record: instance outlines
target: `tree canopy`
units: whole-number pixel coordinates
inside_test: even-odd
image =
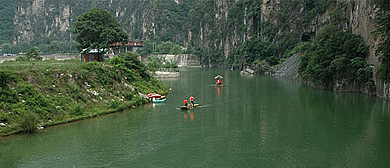
[[[86,49],[86,51],[93,49],[98,49],[98,51],[101,49],[108,48],[112,47],[113,44],[118,42],[123,44],[127,43],[128,36],[120,27],[119,23],[108,11],[101,9],[94,8],[87,12],[82,14],[78,17],[78,21],[76,22],[75,27],[73,33],[77,34],[76,40],[79,44],[78,48],[79,50]]]
[[[305,53],[301,58],[300,66],[298,70],[303,79],[305,79],[325,88],[330,88],[337,81],[341,81],[345,79],[351,81],[356,81],[369,86],[373,85],[372,76],[372,70],[365,61],[368,51],[368,46],[363,41],[361,36],[353,34],[350,32],[345,32],[341,30],[334,25],[330,25],[318,34],[305,52]]]

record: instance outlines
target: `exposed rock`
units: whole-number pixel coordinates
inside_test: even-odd
[[[289,79],[298,79],[299,75],[298,70],[299,65],[299,61],[298,59],[300,55],[298,54],[296,54],[286,59],[283,63],[276,67],[271,67],[270,70],[270,75],[274,76],[278,76],[283,77]]]
[[[159,78],[178,78],[180,77],[180,73],[178,72],[168,72],[160,71],[156,71],[154,75],[154,77]]]
[[[85,82],[85,88],[87,89],[91,89],[91,85],[88,84],[88,82]]]
[[[252,75],[256,72],[255,71],[247,67],[248,68],[246,68],[240,72],[241,74],[246,75]]]
[[[156,55],[148,56],[151,58],[156,57],[164,60],[169,62],[173,62],[177,63],[178,67],[187,67],[198,66],[200,65],[200,61],[199,57],[194,55],[185,54],[173,55],[166,54],[162,55]],[[146,59],[142,61],[146,62]]]

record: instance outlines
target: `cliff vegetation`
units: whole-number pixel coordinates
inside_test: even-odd
[[[379,28],[373,32],[379,38],[383,41],[380,43],[378,48],[376,52],[379,56],[380,54],[381,65],[379,68],[379,77],[383,80],[388,83],[390,82],[390,38],[389,40],[390,34],[390,5],[387,1],[383,0],[375,0],[376,4],[381,8],[377,11],[377,15],[375,21],[375,25]]]
[[[13,20],[15,15],[15,4],[13,1],[5,0],[0,0],[0,17],[1,15],[0,22],[0,44],[13,42],[12,41],[14,32]]]
[[[78,16],[93,8],[103,8],[116,18],[124,31],[128,34],[130,39],[145,40],[145,47],[138,52],[143,56],[152,54],[167,53],[190,53],[198,55],[204,66],[228,68],[240,70],[248,66],[263,71],[280,64],[298,50],[306,55],[301,60],[307,60],[312,50],[321,48],[318,39],[334,35],[326,30],[332,27],[342,37],[351,37],[358,43],[368,47],[364,54],[357,56],[342,56],[354,53],[362,53],[362,50],[354,51],[337,50],[341,53],[329,55],[331,63],[335,59],[346,61],[347,57],[352,60],[361,59],[367,62],[355,70],[367,75],[364,80],[352,73],[356,77],[348,76],[337,67],[334,76],[327,73],[327,79],[331,79],[332,84],[325,84],[322,80],[314,82],[314,78],[309,77],[309,71],[300,71],[302,77],[325,88],[330,88],[341,83],[354,85],[354,90],[369,93],[373,84],[376,89],[375,94],[382,97],[390,97],[387,84],[390,78],[389,44],[388,39],[389,8],[387,0],[363,0],[359,1],[349,0],[342,1],[338,0],[187,0],[163,0],[159,1],[147,0],[143,1],[135,0],[124,1],[94,0],[76,1],[70,0],[64,1],[48,0],[44,1],[36,0],[16,0],[15,4],[16,8],[14,20],[14,29],[13,42],[18,45],[27,42],[44,50],[44,44],[51,46],[51,42],[61,41],[69,43],[75,38],[72,33]],[[329,43],[336,38],[324,38]],[[372,74],[368,67],[372,68]]]

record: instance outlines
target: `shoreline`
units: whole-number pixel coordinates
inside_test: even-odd
[[[0,139],[5,137],[9,137],[15,135],[19,135],[36,133],[37,131],[46,129],[46,128],[55,126],[60,125],[76,122],[94,118],[96,118],[102,115],[112,114],[135,108],[145,105],[150,102],[145,102],[145,103],[135,106],[135,105],[128,107],[130,108],[126,108],[119,110],[111,110],[98,112],[94,114],[77,117],[62,121],[54,122],[43,123],[42,125],[38,125],[37,129],[36,130],[32,131],[26,131],[24,130],[12,132],[12,133],[4,135],[0,135]],[[43,128],[39,129],[38,128],[42,127]]]
[[[121,111],[142,105],[148,102],[144,95],[152,92],[161,93],[169,93],[169,88],[148,73],[143,64],[139,61],[136,67],[130,66],[125,59],[117,59],[117,62],[110,61],[85,63],[75,59],[60,61],[55,60],[43,61],[24,61],[10,62],[0,65],[0,76],[2,100],[0,108],[0,137],[24,133],[33,132],[38,129],[55,125],[91,118],[110,113]],[[130,60],[135,60],[136,55],[131,52],[122,56]]]

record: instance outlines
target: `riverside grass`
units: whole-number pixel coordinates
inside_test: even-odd
[[[109,61],[103,62],[81,62],[78,60],[69,60],[61,61],[51,60],[45,61],[7,62],[0,64],[0,123],[4,123],[0,127],[0,136],[5,136],[13,134],[35,131],[39,127],[44,127],[89,118],[108,113],[119,111],[143,104],[149,101],[139,94],[146,94],[150,92],[167,93],[168,88],[159,81],[151,77],[147,71],[146,67],[138,60],[136,54],[132,53],[127,53]]]

